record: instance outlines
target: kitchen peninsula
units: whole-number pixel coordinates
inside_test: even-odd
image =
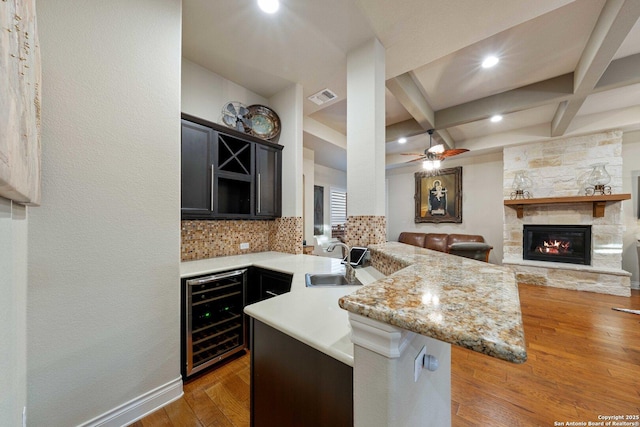
[[[345,286],[326,288],[305,288],[304,273],[340,272],[344,268],[337,259],[271,252],[187,262],[182,263],[182,277],[252,265],[264,268],[293,274],[292,292],[245,307],[245,312],[262,325],[277,331],[353,369],[353,396],[354,426],[393,425],[450,425],[450,344],[457,345],[514,363],[522,363],[527,359],[517,286],[513,272],[507,268],[394,242],[371,246],[372,266],[357,270],[357,276],[364,286]],[[419,369],[415,380],[414,365],[423,347],[440,363],[435,372]]]

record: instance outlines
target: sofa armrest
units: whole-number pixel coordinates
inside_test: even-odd
[[[489,244],[477,242],[457,242],[459,243],[454,243],[449,246],[449,252],[450,254],[464,257],[478,260],[488,262],[490,252],[493,247]]]

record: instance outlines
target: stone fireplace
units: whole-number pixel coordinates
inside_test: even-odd
[[[586,202],[525,205],[520,219],[512,206],[504,206],[504,255],[503,264],[512,267],[516,274],[518,282],[626,296],[630,295],[630,274],[622,269],[622,244],[624,227],[622,213],[622,201],[607,202],[603,217],[595,217],[592,203]],[[599,162],[607,162],[606,168],[611,177],[612,194],[622,193],[622,132],[614,131],[590,135],[504,148],[503,196],[507,201],[512,191],[512,184],[517,171],[525,170],[532,182],[531,192],[533,198],[552,198],[585,195],[579,179],[588,170],[590,165]],[[574,259],[567,261],[574,256],[563,253],[563,262],[557,262],[560,258],[548,252],[561,252],[560,243],[547,241],[548,249],[540,249],[539,255],[546,251],[552,257],[534,256],[537,246],[544,248],[544,242],[537,242],[532,250],[530,242],[525,242],[525,237],[540,238],[525,235],[525,225],[529,227],[527,231],[540,231],[539,226],[567,227],[564,231],[574,230],[579,228],[590,229],[589,248],[576,248],[585,252],[579,262]],[[561,240],[552,229],[548,240]],[[530,253],[525,255],[524,243],[529,245],[527,250],[534,253],[533,260]]]

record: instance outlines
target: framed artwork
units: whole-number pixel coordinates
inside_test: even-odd
[[[314,235],[320,235],[324,234],[324,223],[323,216],[324,210],[324,187],[320,186],[314,186]]]
[[[442,169],[435,172],[415,172],[415,223],[462,223],[462,167]]]
[[[40,176],[40,162],[41,158],[40,141],[40,94],[41,74],[39,45],[36,26],[35,0],[5,0],[0,2],[0,28],[2,32],[0,39],[0,103],[0,196],[21,203],[34,206],[39,205],[41,197]]]

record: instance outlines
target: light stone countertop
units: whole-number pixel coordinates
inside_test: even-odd
[[[180,270],[183,278],[253,266],[293,274],[291,292],[247,306],[244,313],[348,365],[353,367],[353,345],[350,339],[351,330],[348,318],[348,311],[443,341],[515,363],[521,363],[527,360],[518,291],[513,271],[508,268],[394,242],[380,245],[370,245],[371,250],[378,251],[408,266],[386,277],[372,267],[358,268],[355,273],[364,286],[347,286],[323,288],[306,288],[304,281],[305,273],[344,273],[344,266],[335,258],[267,252],[182,262]]]
[[[344,273],[344,267],[337,258],[321,257],[309,255],[295,255],[275,252],[258,253],[182,262],[180,269],[182,278],[190,277],[253,266],[293,274],[291,292],[253,304],[245,306],[245,313],[266,324],[350,366],[353,366],[353,345],[350,339],[350,326],[347,312],[338,306],[338,300],[343,296],[353,292],[362,286],[346,286],[323,288],[306,288],[305,282],[305,273]],[[371,267],[356,269],[356,276],[365,285],[376,281],[384,276]]]
[[[403,263],[406,267],[374,283],[341,298],[339,304],[345,310],[407,330],[515,363],[523,363],[527,357],[517,283],[513,271],[509,268],[420,248],[396,242],[388,242],[384,244],[368,246],[373,253],[377,252],[395,261]]]

